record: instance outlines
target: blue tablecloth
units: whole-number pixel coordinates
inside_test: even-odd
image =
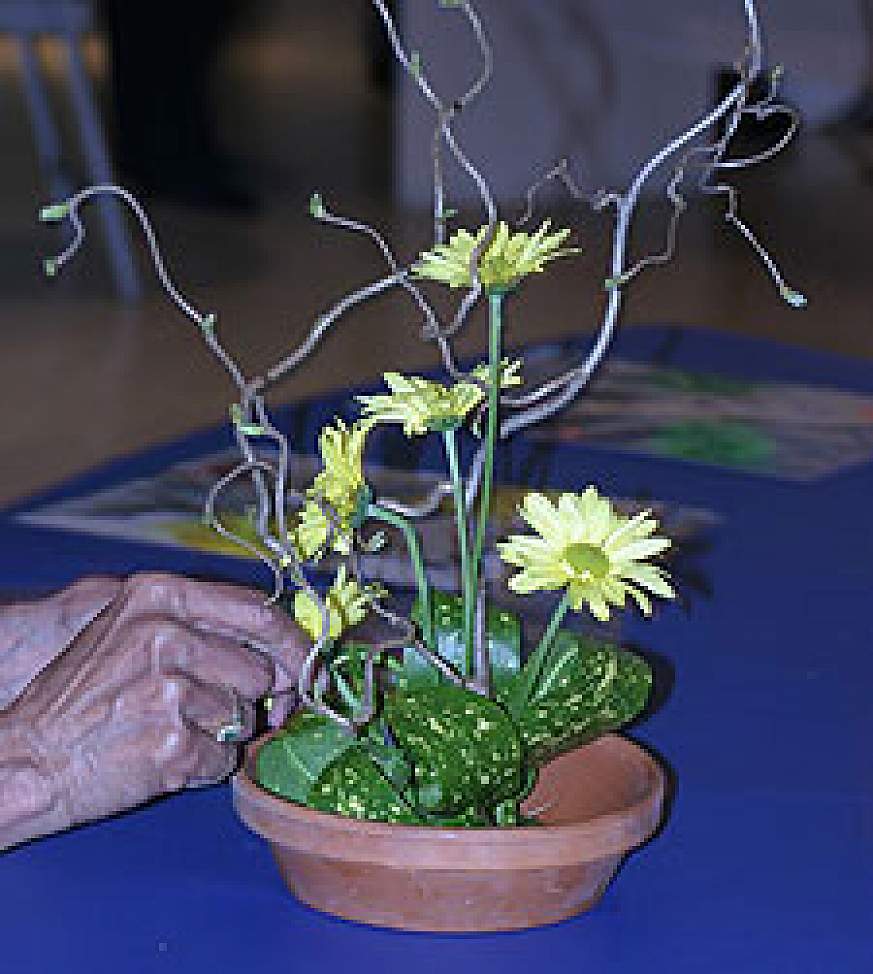
[[[598,971],[607,974],[864,974],[873,970],[873,639],[870,610],[873,573],[873,466],[864,462],[808,484],[705,465],[569,444],[555,447],[539,476],[557,486],[576,487],[591,478],[612,494],[651,496],[712,510],[721,517],[698,561],[712,596],[694,598],[688,611],[672,606],[652,625],[629,621],[627,637],[671,661],[676,677],[669,700],[632,735],[661,755],[676,775],[676,794],[662,834],[630,858],[596,910],[580,918],[532,932],[482,936],[426,936],[375,930],[329,918],[300,905],[285,892],[265,845],[235,819],[227,786],[185,795],[0,856],[0,971],[136,974],[140,972],[325,971]],[[46,590],[87,572],[154,568],[250,581],[250,564],[191,551],[77,535],[21,524],[18,509],[0,517],[0,587],[21,592]],[[619,352],[635,360],[661,354],[668,339],[670,365],[756,379],[775,378],[873,394],[873,365],[699,330],[643,329],[622,335]],[[226,432],[211,432],[105,468],[25,505],[83,492],[225,444]],[[514,454],[501,473],[516,483],[523,474],[522,460]]]

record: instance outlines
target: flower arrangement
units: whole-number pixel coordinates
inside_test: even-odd
[[[525,496],[519,513],[535,534],[511,536],[497,546],[503,561],[520,569],[508,582],[515,593],[556,592],[561,596],[537,647],[522,664],[519,620],[504,610],[489,610],[481,576],[498,432],[496,420],[503,391],[522,384],[521,363],[502,357],[501,336],[504,301],[527,277],[569,251],[559,249],[569,232],[549,235],[547,223],[534,235],[512,234],[503,223],[480,261],[491,270],[480,275],[491,309],[490,361],[450,385],[386,372],[388,393],[358,397],[362,417],[350,427],[339,418],[319,435],[323,467],[305,493],[308,500],[289,529],[302,555],[315,564],[332,548],[348,554],[361,549],[369,522],[392,525],[405,536],[418,591],[412,620],[402,644],[379,648],[354,639],[354,628],[371,610],[389,619],[384,590],[340,568],[322,603],[328,617],[325,628],[318,602],[304,590],[294,594],[293,611],[297,622],[320,643],[325,678],[316,683],[308,706],[259,752],[258,779],[271,792],[320,810],[370,820],[423,825],[518,825],[526,821],[520,809],[536,782],[538,768],[551,759],[633,719],[646,704],[652,674],[640,657],[560,628],[568,612],[588,612],[601,621],[633,601],[648,616],[652,597],[674,597],[665,569],[649,562],[671,546],[648,511],[626,518],[592,486],[580,494],[562,493],[556,504],[536,491]],[[406,437],[441,437],[455,512],[461,595],[431,590],[415,524],[399,511],[376,503],[363,471],[364,450],[369,434],[380,424],[401,424]],[[415,274],[451,286],[463,286],[477,237],[462,232],[418,261]],[[467,500],[457,437],[465,433],[482,439],[484,461],[477,511]],[[477,409],[487,403],[485,429],[472,421]]]
[[[779,71],[764,74],[756,4],[743,0],[749,39],[737,84],[709,114],[693,123],[643,165],[625,191],[585,191],[572,179],[567,161],[558,164],[528,190],[528,210],[517,227],[501,219],[486,180],[460,147],[453,125],[491,78],[493,57],[485,28],[471,0],[441,0],[441,6],[466,18],[482,54],[482,74],[460,98],[443,98],[433,89],[420,56],[406,47],[386,2],[372,0],[400,63],[435,112],[433,246],[404,265],[375,228],[332,212],[320,194],[312,195],[308,212],[319,223],[367,236],[383,254],[389,274],[347,295],[315,322],[307,340],[262,376],[246,377],[219,337],[216,315],[203,312],[179,292],[164,266],[150,222],[137,201],[119,186],[92,187],[41,211],[44,221],[70,220],[77,234],[65,252],[45,263],[52,275],[77,252],[85,233],[78,210],[93,196],[109,193],[126,202],[143,227],[159,279],[174,303],[195,325],[240,392],[229,413],[241,460],[207,496],[204,517],[215,530],[261,560],[272,571],[274,599],[283,598],[313,643],[299,678],[300,707],[259,751],[256,771],[261,787],[291,802],[348,818],[421,826],[514,827],[535,822],[522,811],[541,768],[555,757],[625,725],[644,710],[653,677],[643,658],[564,626],[569,614],[588,614],[601,621],[630,606],[650,616],[654,601],[675,598],[662,557],[671,545],[649,510],[627,517],[592,484],[554,498],[533,490],[524,497],[518,512],[531,531],[498,541],[498,555],[513,571],[507,587],[519,596],[553,592],[554,612],[534,647],[524,652],[520,619],[498,605],[484,584],[482,566],[491,512],[496,450],[513,433],[549,418],[582,393],[611,345],[626,288],[638,274],[673,257],[678,222],[687,208],[685,183],[726,200],[725,218],[752,247],[789,305],[802,307],[804,296],[787,285],[775,262],[740,215],[737,190],[725,182],[725,173],[768,159],[786,145],[797,127],[797,116],[775,98]],[[270,387],[299,368],[328,329],[362,302],[393,287],[405,290],[422,316],[425,338],[436,345],[446,373],[443,381],[385,371],[383,392],[358,397],[354,419],[337,418],[318,436],[321,469],[309,485],[288,484],[289,441],[270,419],[266,396]],[[581,252],[567,245],[572,233],[545,220],[532,234],[520,228],[534,213],[537,191],[548,179],[562,182],[574,199],[615,215],[612,253],[604,284],[608,297],[603,323],[585,360],[529,390],[523,379],[523,361],[504,355],[504,317],[514,294],[530,276]],[[412,507],[376,494],[367,478],[365,458],[369,438],[385,424],[398,424],[409,439],[435,437],[441,441],[447,477],[430,496]],[[630,259],[630,230],[645,185],[672,159],[666,193],[672,209],[664,252]],[[457,592],[437,591],[431,585],[416,523],[448,503],[452,510],[458,549]],[[408,612],[363,571],[363,555],[387,543],[388,535],[406,545],[415,582],[415,601]],[[450,228],[457,215],[445,207],[445,151],[478,188],[487,221],[474,232]],[[777,144],[749,159],[730,157],[731,141],[742,119],[785,115],[789,125]],[[481,302],[487,304],[489,323],[487,360],[469,371],[458,366],[451,341]],[[255,539],[233,531],[239,519],[219,509],[225,488],[243,479],[249,483],[253,500]],[[437,285],[464,292],[450,321],[441,320],[425,290]],[[355,628],[372,614],[392,635],[368,642]],[[338,556],[342,564],[332,579],[324,580],[323,560]]]

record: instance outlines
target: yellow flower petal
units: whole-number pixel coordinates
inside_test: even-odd
[[[569,494],[562,495],[559,500],[558,511],[561,518],[567,525],[572,525],[572,536],[574,541],[592,544],[599,544],[604,541],[613,525],[611,506],[608,501],[600,499],[590,487],[581,497]]]
[[[419,436],[434,430],[443,430],[462,423],[466,418],[485,398],[481,388],[471,382],[461,382],[451,387],[446,387],[437,382],[418,377],[406,377],[396,373],[385,373],[384,378],[391,391],[390,395],[363,396],[358,398],[364,409],[364,415],[369,422],[392,423],[401,423],[406,436]]]
[[[605,600],[616,607],[623,608],[627,600],[627,587],[621,580],[614,578],[606,578],[601,581],[599,587]]]
[[[506,222],[500,222],[495,229],[492,240],[479,259],[478,276],[484,288],[489,291],[512,288],[529,274],[542,272],[547,264],[554,260],[580,252],[575,248],[563,248],[570,234],[568,229],[549,234],[550,222],[546,221],[533,235],[523,232],[511,232]],[[433,280],[454,287],[470,287],[472,283],[471,265],[475,249],[484,241],[488,227],[482,227],[475,236],[465,230],[457,231],[446,244],[438,245],[422,255],[412,271],[416,277]]]
[[[665,579],[664,574],[661,570],[654,566],[639,564],[623,566],[622,573],[627,579],[641,586],[657,596],[670,599],[675,598],[675,592],[669,582]]]
[[[503,358],[500,365],[500,385],[503,390],[523,385],[524,381],[520,373],[523,365],[521,360],[512,360]],[[488,383],[490,378],[490,365],[486,362],[473,369],[471,375],[481,382]]]
[[[657,522],[650,517],[652,511],[644,511],[618,524],[606,540],[606,546],[611,549],[633,540],[637,540],[650,536],[657,528]]]
[[[524,499],[520,512],[523,519],[550,544],[562,547],[569,540],[567,531],[568,525],[566,521],[561,518],[558,511],[545,495],[537,493],[530,493]]]
[[[630,519],[618,513],[607,498],[601,497],[595,488],[589,487],[580,495],[562,494],[556,506],[541,493],[533,492],[524,497],[520,513],[536,534],[512,536],[497,545],[502,560],[521,570],[509,579],[509,588],[524,595],[535,591],[566,589],[573,609],[579,612],[587,608],[595,618],[606,621],[610,618],[610,605],[624,608],[629,596],[645,615],[652,611],[648,593],[664,598],[675,597],[664,570],[644,560],[666,550],[672,542],[654,535],[658,523],[645,512]]]
[[[363,458],[367,437],[373,425],[366,421],[348,426],[342,419],[335,419],[334,424],[324,427],[319,436],[319,447],[323,468],[315,478],[307,493],[313,499],[327,502],[340,520],[340,533],[347,533],[351,530],[348,523],[357,510],[362,490],[367,486],[363,470]]]
[[[497,547],[503,560],[508,563],[520,566],[539,560],[547,562],[553,560],[553,550],[547,541],[539,537],[514,535],[509,537],[505,542],[498,542]]]
[[[643,615],[650,616],[652,612],[652,607],[650,599],[645,594],[642,590],[629,583],[625,585],[627,592],[635,602]]]
[[[374,585],[363,587],[355,580],[349,580],[345,566],[341,566],[331,587],[324,597],[330,619],[329,638],[335,641],[348,629],[362,622],[366,617],[374,600],[383,594],[382,589]],[[301,590],[295,593],[294,602],[294,617],[298,624],[316,641],[321,637],[323,625],[322,614],[317,602],[306,592]]]
[[[601,593],[594,586],[576,583],[571,583],[568,590],[572,607],[575,611],[580,612],[587,608],[598,621],[608,622],[610,618],[610,611],[608,603]]]
[[[641,560],[660,554],[671,546],[671,540],[663,538],[650,538],[632,542],[613,551],[613,556],[624,561]]]
[[[296,524],[289,533],[291,542],[295,547],[299,558],[303,561],[309,561],[321,556],[326,545],[329,533],[329,522],[327,517],[315,501],[310,501],[298,512]]]

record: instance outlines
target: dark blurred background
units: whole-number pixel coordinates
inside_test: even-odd
[[[390,234],[404,260],[428,242],[429,119],[415,90],[394,72],[378,20],[366,0],[103,1],[95,4],[0,0],[0,403],[1,502],[104,460],[221,419],[232,391],[191,327],[160,294],[135,235],[125,258],[107,244],[98,209],[88,210],[89,245],[58,279],[45,280],[40,261],[63,247],[63,230],[36,223],[38,206],[90,181],[105,141],[117,179],[143,194],[174,276],[199,307],[217,312],[224,339],[251,369],[265,367],[304,337],[315,316],[346,291],[381,274],[379,258],[368,241],[314,224],[306,213],[310,194],[318,188],[335,211],[369,220]],[[806,312],[788,310],[744,243],[725,227],[716,204],[696,199],[683,225],[675,263],[640,277],[627,304],[626,325],[661,323],[716,327],[859,356],[873,356],[868,270],[873,193],[873,92],[869,0],[769,0],[763,11],[773,60],[786,65],[785,95],[807,119],[801,138],[780,160],[739,176],[745,214],[810,304]],[[713,103],[743,49],[742,3],[678,0],[667,7],[637,0],[483,0],[480,6],[497,52],[494,85],[459,124],[461,139],[492,180],[509,217],[519,212],[527,183],[565,155],[590,185],[618,186],[658,143]],[[414,309],[400,296],[388,296],[341,324],[310,363],[277,392],[284,401],[376,377],[385,368],[435,367],[435,350],[420,341]],[[541,200],[548,213],[573,225],[587,255],[532,283],[512,318],[512,345],[593,330],[602,298],[608,224],[552,192]],[[423,0],[396,3],[403,27],[442,90],[461,92],[476,69],[476,51],[459,15]],[[668,209],[657,195],[642,214],[635,243],[641,250],[661,247]],[[468,186],[453,172],[450,199],[470,227],[480,221]],[[470,351],[483,348],[482,326],[475,320],[460,345]]]

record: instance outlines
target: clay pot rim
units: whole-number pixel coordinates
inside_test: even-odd
[[[327,857],[379,862],[397,858],[395,847],[440,849],[442,865],[462,869],[478,869],[486,857],[494,869],[493,855],[503,850],[514,862],[506,868],[518,868],[518,853],[530,867],[566,862],[568,844],[589,850],[584,858],[620,855],[650,839],[658,824],[664,796],[664,774],[654,759],[636,743],[617,735],[606,735],[586,747],[608,747],[636,766],[646,782],[637,801],[578,823],[543,824],[537,827],[501,827],[467,828],[370,822],[318,811],[276,796],[258,785],[250,773],[259,749],[273,734],[249,745],[242,768],[233,778],[233,801],[238,814],[249,827],[269,841],[284,846],[311,844]]]

